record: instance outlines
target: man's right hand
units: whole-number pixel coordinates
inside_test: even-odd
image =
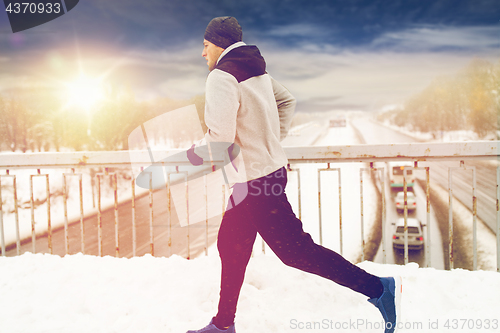
[[[197,166],[202,165],[203,163],[203,159],[197,155],[196,155],[194,151],[195,146],[194,143],[188,151],[187,149],[187,155],[188,159],[192,165]]]

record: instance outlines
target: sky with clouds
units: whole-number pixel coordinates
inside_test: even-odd
[[[128,85],[140,100],[159,96],[184,99],[204,92],[205,79],[208,73],[205,60],[201,57],[203,34],[206,26],[213,17],[228,15],[237,17],[243,29],[243,41],[257,45],[266,60],[268,72],[286,86],[298,99],[298,111],[358,110],[376,110],[388,104],[402,103],[409,97],[425,88],[434,78],[444,75],[454,75],[476,57],[495,63],[500,60],[500,2],[496,0],[371,0],[251,0],[243,1],[221,0],[81,0],[74,9],[55,20],[22,32],[12,33],[6,13],[0,10],[0,94],[28,85],[42,85],[58,89],[62,83],[74,80],[82,70],[89,76],[102,77],[105,82],[118,87]]]

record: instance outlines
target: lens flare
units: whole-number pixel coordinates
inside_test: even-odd
[[[87,110],[94,106],[101,100],[104,98],[104,92],[102,83],[100,79],[93,78],[83,75],[79,77],[66,85],[67,91],[68,104],[74,106],[80,107]]]

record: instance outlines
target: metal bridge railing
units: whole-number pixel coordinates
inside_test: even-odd
[[[136,169],[143,171],[151,164],[150,151],[115,151],[101,152],[30,153],[26,154],[0,153],[0,239],[2,256],[21,254],[23,244],[31,242],[30,250],[37,253],[37,238],[47,237],[47,249],[40,252],[54,253],[53,235],[55,231],[51,214],[51,185],[56,177],[61,177],[63,185],[62,195],[64,211],[64,247],[63,254],[70,253],[70,240],[68,234],[70,225],[80,225],[79,252],[86,253],[92,246],[97,247],[97,255],[103,256],[103,242],[111,243],[116,257],[137,256],[140,248],[149,248],[147,252],[154,256],[156,240],[153,230],[155,215],[153,209],[153,194],[157,189],[150,174],[149,188],[143,189],[141,194],[136,194]],[[382,200],[382,239],[383,257],[385,263],[386,225],[386,206],[385,193],[388,171],[382,162],[411,161],[413,166],[404,170],[404,211],[405,227],[404,262],[408,263],[408,230],[406,222],[408,215],[406,178],[408,170],[423,170],[426,174],[426,217],[428,222],[430,213],[429,176],[432,171],[425,163],[439,161],[457,161],[460,166],[448,168],[449,214],[449,238],[448,261],[450,269],[454,267],[453,216],[453,204],[452,175],[458,169],[472,172],[473,256],[473,270],[477,269],[477,223],[476,168],[465,164],[478,160],[499,160],[498,140],[474,142],[395,144],[387,145],[365,145],[310,147],[285,147],[289,162],[289,171],[297,171],[299,203],[298,211],[299,219],[301,214],[300,196],[304,197],[300,184],[300,163],[319,163],[317,174],[318,188],[319,238],[323,242],[322,187],[321,174],[325,172],[336,172],[338,176],[339,210],[339,232],[340,254],[346,241],[343,237],[342,198],[342,188],[350,185],[342,182],[341,168],[330,168],[331,163],[360,163],[368,166],[360,168],[361,232],[362,244],[364,248],[363,209],[363,174],[367,169],[372,174],[378,174]],[[186,213],[188,220],[185,238],[173,237],[172,229],[170,188],[173,184],[171,176],[182,176],[186,185],[186,207],[189,207],[189,189],[187,181],[193,170],[188,168],[185,157],[173,161],[170,157],[168,162],[157,162],[158,166],[175,168],[174,172],[166,172],[165,188],[168,194],[164,207],[167,207],[170,223],[157,238],[165,239],[168,250],[168,255],[172,254],[173,241],[183,242],[186,248],[185,257],[192,257],[190,250],[194,240],[189,237],[193,227],[189,223],[189,208]],[[92,200],[97,219],[97,235],[89,235],[85,227],[86,212],[84,212],[82,183],[84,174],[89,174],[92,179]],[[34,196],[34,178],[45,178],[47,226],[40,226],[34,212],[37,202]],[[111,182],[112,194],[111,208],[114,214],[114,227],[112,231],[103,232],[103,212],[108,209],[101,206],[103,194],[100,187],[106,182]],[[78,181],[79,213],[76,221],[70,222],[68,207],[67,179],[76,177]],[[500,191],[500,168],[496,167],[496,176],[490,180],[496,183],[496,227],[491,229],[496,233],[497,271],[500,271],[500,213],[499,209]],[[18,177],[29,177],[29,204],[20,207]],[[117,175],[113,170],[123,173],[128,168],[129,176],[123,178],[130,182],[129,193],[120,202]],[[129,226],[124,226],[117,211],[125,200],[131,204],[131,221]],[[137,200],[139,196],[144,197],[149,196],[149,214],[137,217]],[[149,237],[139,245],[138,222],[147,223]],[[206,255],[209,244],[209,218],[207,213],[204,234],[199,239],[205,240],[203,249]],[[20,210],[29,208],[31,212],[30,222],[20,217]],[[20,233],[20,225],[31,224],[31,236]],[[223,213],[229,190],[223,186],[221,204]],[[430,245],[426,242],[426,264],[430,266]],[[207,181],[205,176],[203,194],[208,207]],[[59,170],[59,176],[53,173],[40,173],[48,169]],[[167,156],[177,154],[179,149],[162,153]],[[130,234],[125,240],[121,233],[125,228]],[[126,254],[121,251],[123,247],[131,247]],[[6,229],[6,213],[11,217]],[[19,170],[31,170],[27,173],[16,174]],[[427,239],[430,239],[430,228],[427,228]],[[185,166],[189,171],[180,171]]]

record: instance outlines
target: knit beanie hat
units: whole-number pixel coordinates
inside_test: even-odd
[[[211,20],[207,27],[205,32],[204,39],[224,49],[237,42],[242,41],[242,30],[237,20],[233,17],[227,16],[222,17],[217,17]]]

